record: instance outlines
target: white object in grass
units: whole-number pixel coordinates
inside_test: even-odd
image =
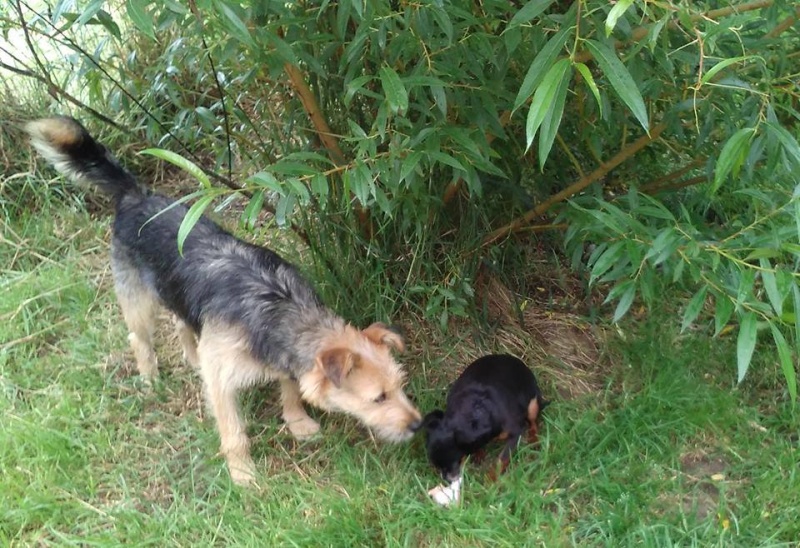
[[[457,503],[460,498],[460,490],[462,482],[462,477],[459,477],[448,486],[441,484],[430,490],[428,493],[433,499],[437,503],[444,506],[448,506],[453,503]]]

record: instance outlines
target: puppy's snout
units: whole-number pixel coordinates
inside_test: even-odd
[[[408,427],[411,432],[415,432],[419,430],[424,422],[420,419],[415,419],[415,420],[409,423]]]

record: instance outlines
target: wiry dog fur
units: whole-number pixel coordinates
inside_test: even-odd
[[[234,482],[247,483],[253,480],[255,468],[249,453],[249,443],[237,401],[237,393],[245,387],[271,380],[280,381],[283,417],[294,436],[301,439],[315,434],[320,426],[306,414],[301,399],[324,410],[339,411],[355,416],[385,440],[396,442],[408,440],[421,423],[421,416],[403,392],[404,372],[392,355],[392,350],[403,351],[403,338],[378,322],[360,331],[326,308],[295,267],[270,250],[240,241],[206,218],[201,218],[185,240],[182,256],[177,249],[177,231],[188,209],[141,187],[131,173],[122,167],[103,145],[94,140],[80,123],[64,116],[33,121],[25,126],[36,149],[63,174],[95,185],[112,197],[116,208],[113,230],[111,258],[117,296],[130,332],[129,339],[141,376],[157,376],[157,362],[153,347],[153,328],[158,308],[164,306],[175,315],[180,340],[187,360],[200,371],[209,404],[217,422],[221,443]]]
[[[487,443],[495,439],[505,440],[505,446],[500,457],[501,472],[508,464],[511,452],[517,445],[522,434],[527,431],[530,442],[535,442],[538,435],[537,421],[540,412],[546,405],[534,375],[522,361],[510,355],[486,355],[471,363],[451,386],[446,403],[446,411],[434,410],[427,414],[424,420],[426,431],[426,447],[429,460],[446,480],[453,481],[460,476],[462,463],[466,456],[479,453]]]

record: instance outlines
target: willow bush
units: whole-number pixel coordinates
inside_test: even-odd
[[[800,254],[800,150],[798,146],[799,8],[789,1],[716,2],[556,0],[466,2],[462,0],[297,2],[197,0],[62,1],[37,5],[15,0],[1,8],[3,30],[21,51],[6,51],[1,65],[5,72],[41,82],[61,105],[88,112],[163,150],[151,152],[195,172],[202,184],[193,215],[230,192],[247,197],[242,221],[252,228],[264,208],[303,238],[317,260],[335,275],[340,291],[373,303],[375,287],[385,302],[417,307],[446,326],[450,316],[469,312],[478,267],[524,271],[526,263],[512,259],[543,230],[560,237],[575,266],[588,266],[590,281],[615,305],[613,321],[620,320],[637,300],[651,307],[670,284],[687,295],[681,325],[712,325],[714,335],[738,329],[738,379],[743,379],[758,341],[775,345],[791,398],[796,399],[795,371],[800,335],[795,314],[800,308],[797,267]]]

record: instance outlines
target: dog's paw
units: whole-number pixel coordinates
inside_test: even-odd
[[[242,460],[237,460],[237,462],[229,462],[228,464],[231,480],[236,484],[240,486],[251,486],[255,484],[255,466],[252,460],[248,461]]]
[[[294,437],[299,440],[304,440],[314,436],[320,431],[320,425],[315,421],[309,417],[303,417],[303,418],[291,421],[287,421],[287,426]]]

